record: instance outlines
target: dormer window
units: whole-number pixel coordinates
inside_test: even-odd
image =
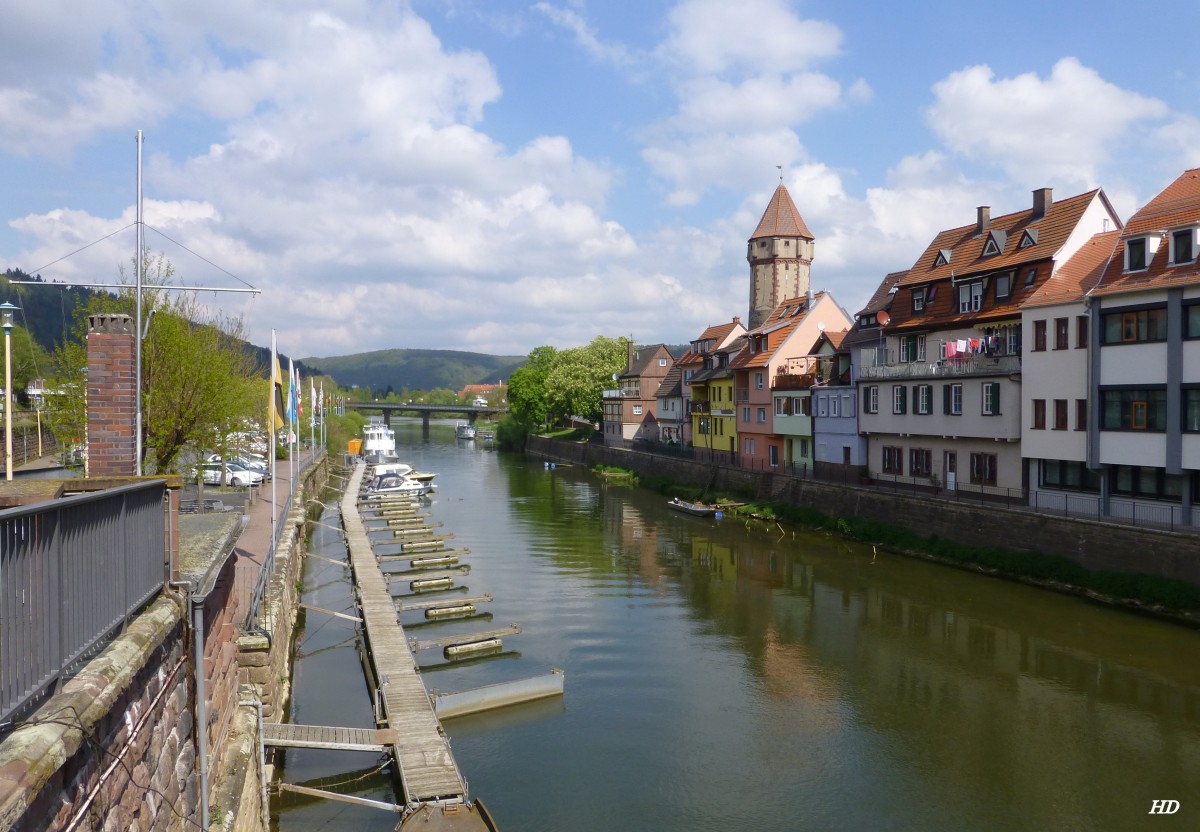
[[[935,258],[934,267],[944,266],[950,263],[952,253],[952,249],[940,249],[936,257]]]
[[[1030,287],[1034,285],[1037,275],[1037,271],[1036,267],[1031,267],[1027,272],[1024,283],[1025,287]]]
[[[1172,265],[1179,265],[1194,262],[1196,258],[1196,228],[1187,228],[1185,229],[1177,229],[1170,232],[1170,261]]]
[[[1013,274],[1011,271],[1002,273],[995,275],[995,296],[998,300],[1004,298],[1008,298],[1011,293],[1011,287]]]
[[[982,304],[983,290],[983,285],[981,281],[961,284],[958,288],[958,309],[959,313],[966,313],[980,310]]]
[[[1025,230],[1018,245],[1018,249],[1023,249],[1031,247],[1037,244],[1038,238],[1038,228],[1031,228]]]
[[[925,309],[926,295],[925,296],[926,289],[923,287],[912,289],[912,304],[914,312],[920,312]]]
[[[1125,248],[1125,272],[1131,272],[1145,270],[1147,267],[1147,239],[1144,237],[1128,239]]]
[[[993,256],[1002,253],[1006,242],[1006,233],[998,230],[989,233],[983,252],[983,257]]]

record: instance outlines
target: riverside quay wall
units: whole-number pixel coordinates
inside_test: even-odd
[[[282,721],[288,692],[289,656],[297,612],[296,586],[304,559],[306,504],[326,484],[329,460],[322,454],[303,471],[283,516],[272,569],[256,615],[250,616],[256,579],[265,563],[271,532],[251,534],[260,519],[270,525],[269,496],[255,495],[240,513],[176,517],[181,538],[171,582],[135,616],[116,638],[62,682],[58,690],[0,737],[0,831],[89,830],[112,832],[191,829],[259,831],[269,829],[264,786],[272,773],[259,764],[258,719]]]
[[[965,545],[1040,552],[1065,557],[1090,570],[1142,574],[1174,578],[1200,587],[1200,533],[1176,532],[1129,526],[1089,519],[1051,516],[1017,508],[953,501],[935,496],[898,493],[871,487],[839,484],[729,467],[716,467],[704,462],[588,443],[566,442],[531,435],[526,446],[527,454],[541,459],[591,466],[602,464],[626,468],[642,476],[661,476],[684,484],[708,486],[719,491],[750,492],[775,502],[811,507],[831,517],[853,517],[893,525],[929,539],[941,539]]]

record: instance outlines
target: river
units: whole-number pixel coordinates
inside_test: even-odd
[[[418,653],[429,687],[452,691],[564,669],[564,699],[445,723],[459,767],[505,832],[577,830],[891,830],[1196,829],[1200,815],[1200,633],[1069,597],[849,544],[833,535],[696,518],[670,511],[659,494],[603,483],[584,469],[544,465],[453,438],[452,424],[435,424],[426,443],[416,421],[396,423],[400,455],[418,468],[439,472],[431,513],[470,555],[469,592],[494,595],[485,619],[410,630],[410,635],[522,627],[497,657],[445,668],[438,651]],[[371,711],[350,622],[309,611],[298,645],[292,720],[309,724],[370,726]],[[381,800],[394,798],[374,754],[289,750],[283,775],[286,782],[341,783],[356,795]],[[396,817],[379,810],[285,795],[272,801],[280,830],[392,829]],[[327,609],[350,611],[352,599],[341,567],[312,558],[305,576],[305,601]],[[311,545],[318,554],[345,559],[338,533],[318,525]],[[1155,800],[1181,801],[1174,815],[1149,814]]]

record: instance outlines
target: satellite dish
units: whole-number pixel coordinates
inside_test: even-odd
[[[890,320],[890,316],[886,310],[882,310],[877,313],[877,320],[880,326],[886,326]]]
[[[618,373],[613,373],[612,375],[612,379],[613,381],[617,381],[619,376],[618,377]]]

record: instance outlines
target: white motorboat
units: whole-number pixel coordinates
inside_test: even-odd
[[[363,429],[363,441],[362,452],[364,457],[369,460],[373,458],[379,459],[387,457],[395,457],[396,448],[394,431],[388,426],[380,422],[372,422],[365,425]]]
[[[456,438],[461,439],[474,439],[476,435],[476,430],[474,426],[468,422],[459,422],[456,426]]]
[[[431,482],[417,480],[394,473],[385,473],[377,476],[366,486],[364,497],[368,499],[373,496],[388,494],[398,494],[412,496],[423,496],[437,489]]]
[[[437,473],[416,471],[411,465],[397,461],[386,461],[374,464],[369,470],[367,481],[369,482],[379,476],[386,474],[397,474],[403,477],[423,482],[432,482]]]

